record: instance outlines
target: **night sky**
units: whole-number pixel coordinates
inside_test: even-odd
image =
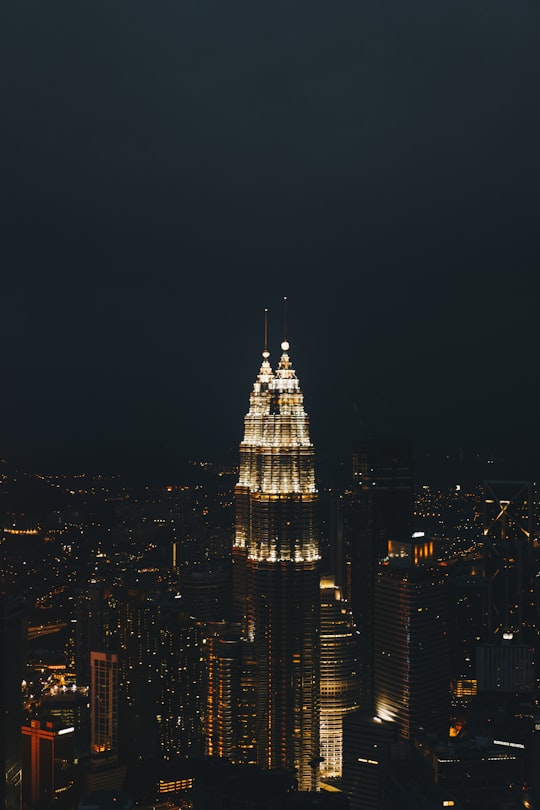
[[[2,394],[0,398],[0,453],[108,463],[211,456],[237,449],[263,346],[263,310],[269,307],[271,360],[277,362],[283,329],[282,298],[288,296],[287,334],[312,426],[312,438],[322,454],[349,455],[352,437],[360,432],[404,431],[429,452],[509,453],[540,464],[538,339],[540,231],[540,4],[535,0],[328,0],[260,2],[256,0],[80,0],[3,0],[0,10],[0,154]]]

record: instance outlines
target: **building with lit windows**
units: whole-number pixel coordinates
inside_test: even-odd
[[[264,768],[295,768],[300,790],[315,790],[318,784],[319,744],[319,594],[318,499],[314,469],[314,448],[309,436],[309,420],[304,408],[302,391],[288,353],[290,344],[283,340],[281,357],[275,372],[271,368],[268,350],[264,350],[262,364],[251,393],[249,409],[244,422],[244,437],[241,443],[239,479],[235,489],[236,525],[233,553],[233,597],[236,615],[253,647],[256,691],[255,698],[257,763]]]
[[[91,747],[86,780],[86,791],[90,792],[100,789],[120,790],[125,780],[126,768],[119,763],[118,744],[118,732],[119,718],[118,713],[119,667],[118,654],[110,652],[91,651],[90,656],[91,677],[90,688],[90,709]]]
[[[411,740],[420,732],[434,730],[449,723],[449,592],[445,567],[437,564],[434,542],[418,531],[410,540],[388,543],[388,562],[379,565],[375,589],[374,658],[374,682],[375,714],[384,720],[396,723],[402,739]]]
[[[115,653],[92,651],[90,655],[91,675],[90,697],[91,701],[91,757],[102,758],[111,761],[117,761],[118,749],[118,657]]]
[[[350,712],[359,708],[359,672],[358,651],[351,612],[347,603],[343,600],[341,591],[335,584],[333,578],[324,577],[321,581],[320,673],[320,735],[321,777],[341,777],[342,765],[343,719]]]
[[[203,663],[203,625],[183,612],[170,610],[162,612],[160,632],[159,675],[158,686],[159,690],[157,716],[161,758],[165,760],[201,756],[203,752],[203,719],[206,682]]]
[[[59,809],[72,807],[73,801],[75,772],[74,759],[74,727],[64,725],[60,720],[32,720],[29,725],[22,725],[23,781],[23,806],[28,809],[44,810],[54,807]]]
[[[484,559],[487,601],[485,611],[486,641],[500,641],[503,634],[513,636],[523,635],[523,629],[537,624],[535,584],[536,568],[534,564],[532,524],[532,481],[486,481],[484,507]]]

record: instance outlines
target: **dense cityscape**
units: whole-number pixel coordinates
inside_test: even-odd
[[[315,807],[343,810],[435,809],[508,810],[539,807],[540,712],[537,669],[540,617],[538,541],[539,505],[534,481],[489,477],[443,484],[416,477],[414,441],[394,432],[351,439],[348,471],[337,480],[320,478],[302,392],[285,340],[274,365],[266,348],[251,393],[236,462],[190,460],[174,480],[136,480],[120,473],[35,469],[4,460],[0,472],[0,639],[2,662],[0,762],[3,771],[0,804],[8,810],[107,810],[114,807],[251,810]]]

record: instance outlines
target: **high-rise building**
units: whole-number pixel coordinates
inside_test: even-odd
[[[378,563],[386,557],[388,541],[411,536],[413,529],[414,505],[414,485],[413,478],[414,456],[412,443],[405,436],[369,436],[359,443],[353,453],[353,483],[347,556],[351,567],[350,603],[359,634],[359,645],[362,674],[362,705],[367,708],[373,704],[373,665],[374,591]]]
[[[206,656],[208,683],[206,715],[206,755],[226,758],[234,764],[256,764],[256,753],[255,727],[256,721],[256,663],[253,657],[254,653],[253,644],[240,636],[240,629],[238,625],[232,625],[223,622],[208,625],[208,636],[206,640]]]
[[[86,776],[86,791],[90,792],[97,789],[113,789],[118,790],[123,786],[126,771],[125,766],[119,765],[118,742],[119,710],[118,704],[119,694],[119,667],[118,654],[111,652],[91,651],[90,656],[91,677],[90,688],[90,711],[91,741],[89,767]]]
[[[342,783],[344,792],[349,798],[351,810],[378,810],[386,806],[384,800],[390,756],[390,748],[396,737],[396,729],[395,725],[369,713],[359,710],[348,715],[343,722],[343,778]]]
[[[445,567],[438,566],[433,541],[417,531],[410,540],[389,543],[388,562],[379,565],[375,591],[374,653],[374,684],[375,712],[381,719],[397,723],[401,739],[410,740],[423,731],[432,731],[449,722],[449,592]]]
[[[24,642],[26,630],[23,602],[20,597],[0,593],[0,770],[0,806],[6,810],[19,810],[21,799],[21,775],[22,771],[21,754],[22,698],[21,689],[24,661]]]
[[[119,708],[121,733],[120,746],[121,756],[138,775],[146,770],[141,767],[142,762],[149,763],[155,761],[159,748],[157,716],[160,628],[160,608],[157,594],[144,587],[131,586],[118,594],[119,633],[118,657],[119,661],[119,678],[122,685]]]
[[[116,763],[118,758],[118,657],[115,653],[92,651],[90,655],[91,675],[90,695],[91,703],[91,754],[93,758]]]
[[[523,635],[523,629],[536,623],[536,604],[535,583],[536,569],[534,563],[532,525],[532,481],[485,481],[484,523],[484,558],[487,602],[485,612],[486,642],[500,640],[504,634],[508,637]]]
[[[240,447],[240,470],[235,492],[236,508],[236,528],[233,552],[234,606],[248,640],[252,642],[256,664],[256,728],[257,762],[261,767],[295,769],[300,789],[316,789],[318,782],[319,746],[319,564],[317,494],[314,467],[314,448],[309,436],[309,421],[303,405],[303,395],[289,356],[289,343],[283,340],[281,358],[274,374],[265,348],[261,367],[250,396],[250,406],[244,422],[245,432]]]
[[[203,735],[202,723],[204,711],[204,698],[206,686],[203,663],[203,627],[200,622],[179,611],[162,611],[160,634],[159,673],[159,690],[157,710],[160,750],[161,757],[167,761],[183,758],[201,756],[203,752]]]
[[[59,720],[52,719],[48,720],[32,720],[29,725],[22,725],[23,775],[23,801],[26,809],[45,810],[53,807],[59,809],[72,807],[75,776],[74,727],[66,725]]]
[[[320,674],[320,728],[321,776],[334,778],[342,776],[342,759],[343,721],[346,715],[359,708],[359,671],[358,650],[351,612],[347,603],[343,600],[341,590],[330,577],[322,577],[321,582]]]

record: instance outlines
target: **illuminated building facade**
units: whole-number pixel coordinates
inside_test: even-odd
[[[255,736],[256,716],[255,711],[256,677],[253,644],[240,636],[239,626],[222,622],[208,625],[209,634],[206,640],[206,655],[208,678],[208,695],[206,717],[206,755],[223,757],[235,764],[256,764],[256,743]]]
[[[90,655],[91,675],[90,695],[91,703],[91,756],[95,759],[102,759],[109,763],[116,762],[118,753],[118,657],[115,653],[92,651]]]
[[[324,577],[321,581],[320,673],[320,731],[321,777],[341,777],[342,765],[343,718],[350,712],[358,708],[359,684],[359,668],[357,644],[350,610],[333,579]]]
[[[236,527],[233,554],[234,605],[246,637],[253,645],[253,658],[256,662],[256,743],[258,764],[265,768],[295,768],[300,789],[316,789],[318,782],[319,728],[319,565],[317,494],[314,470],[314,449],[309,436],[309,421],[303,405],[303,395],[288,353],[289,344],[284,340],[280,360],[275,372],[270,367],[268,350],[263,351],[263,361],[252,391],[240,451],[239,479],[235,489]]]
[[[65,725],[59,720],[32,720],[30,725],[22,725],[23,779],[23,797],[24,807],[28,809],[43,810],[54,807],[59,809],[73,807],[74,777],[74,727]]]
[[[374,659],[374,682],[375,714],[384,720],[397,723],[401,739],[411,740],[420,730],[431,731],[449,722],[449,594],[445,567],[437,566],[433,541],[418,532],[408,541],[388,543],[388,562],[379,566],[375,590]]]

